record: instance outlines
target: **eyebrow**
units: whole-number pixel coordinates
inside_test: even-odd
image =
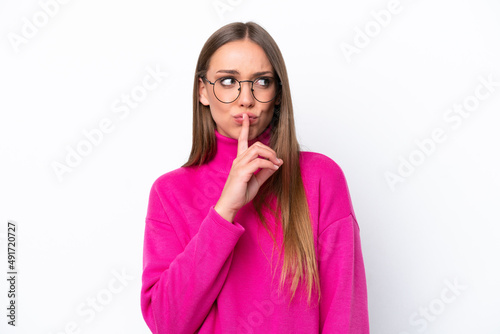
[[[236,70],[228,69],[217,70],[216,74],[219,73],[225,73],[230,74],[237,75],[241,74]],[[263,71],[261,72],[257,72],[252,75],[255,76],[260,76],[266,74],[273,74],[273,72],[271,71]]]

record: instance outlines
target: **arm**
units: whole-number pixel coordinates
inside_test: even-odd
[[[369,323],[367,301],[367,290],[365,272],[360,239],[360,231],[353,208],[346,179],[342,170],[334,161],[328,158],[321,165],[322,173],[319,186],[320,197],[319,214],[318,249],[318,261],[322,295],[320,303],[320,333],[349,334],[369,334]]]
[[[319,237],[319,250],[320,258],[319,267],[322,295],[320,305],[320,333],[351,334],[369,334],[369,328],[367,298],[367,291],[365,273],[360,241],[359,228],[354,216],[350,215],[342,219],[336,221],[326,228]]]
[[[173,333],[193,333],[198,329],[209,312],[221,289],[228,273],[232,258],[233,250],[244,230],[241,225],[228,222],[217,213],[212,206],[202,222],[196,235],[183,247],[172,225],[184,222],[170,222],[154,186],[151,190],[146,221],[144,240],[143,267],[141,298],[141,307],[144,318],[151,331],[156,334]]]

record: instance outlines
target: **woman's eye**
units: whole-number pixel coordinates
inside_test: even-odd
[[[272,81],[268,78],[258,78],[255,82],[256,85],[260,87],[265,88],[269,86],[271,82]]]
[[[220,80],[221,85],[224,86],[231,86],[235,85],[236,82],[234,78],[224,78]]]

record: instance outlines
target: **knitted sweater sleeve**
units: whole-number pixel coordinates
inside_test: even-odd
[[[187,333],[194,333],[200,327],[215,301],[222,287],[229,270],[235,245],[244,232],[244,228],[236,222],[231,223],[223,218],[214,210],[214,206],[210,207],[206,216],[203,220],[197,233],[188,241],[178,237],[175,230],[175,224],[186,224],[187,222],[170,220],[169,213],[165,208],[163,200],[158,194],[156,181],[151,189],[145,226],[143,256],[143,267],[141,297],[141,308],[144,319],[153,334],[174,333],[178,334]]]
[[[318,262],[322,296],[320,303],[320,332],[332,334],[369,334],[369,325],[367,301],[367,290],[364,265],[360,240],[360,230],[352,206],[346,180],[340,167],[332,160],[327,160],[322,169],[323,173],[320,183],[320,229],[318,237]]]

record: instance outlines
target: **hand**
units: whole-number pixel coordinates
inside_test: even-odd
[[[225,219],[232,222],[238,210],[253,199],[262,185],[284,162],[277,158],[276,152],[269,147],[260,142],[256,142],[248,149],[249,118],[247,114],[243,114],[243,120],[242,127],[238,141],[237,157],[233,161],[232,166],[220,197],[214,209]],[[260,167],[262,169],[256,174],[254,174]]]

